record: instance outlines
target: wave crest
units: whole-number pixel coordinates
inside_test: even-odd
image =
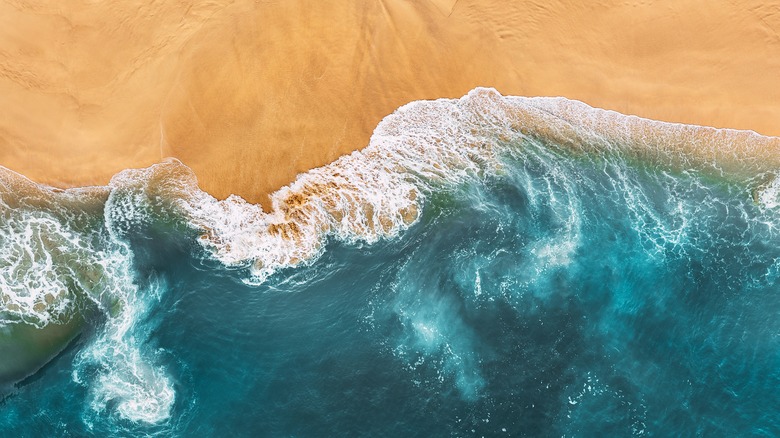
[[[272,210],[268,212],[234,195],[221,202],[199,190],[181,203],[194,228],[204,231],[199,242],[216,258],[229,266],[251,265],[250,283],[262,282],[276,270],[316,259],[329,235],[350,242],[374,242],[382,238],[394,236],[417,220],[426,198],[433,193],[501,170],[503,156],[513,156],[522,160],[522,150],[531,143],[562,149],[564,153],[608,153],[619,154],[682,170],[693,167],[730,175],[750,176],[780,168],[780,139],[762,136],[752,132],[719,129],[654,121],[590,107],[583,103],[562,98],[503,97],[495,89],[477,88],[462,98],[412,102],[402,107],[379,124],[366,148],[298,176],[297,180],[272,195]]]

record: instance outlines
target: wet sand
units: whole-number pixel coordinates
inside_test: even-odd
[[[579,2],[459,0],[351,2],[251,1],[104,3],[6,0],[0,3],[0,107],[0,164],[46,184],[67,187],[106,183],[113,174],[125,168],[146,166],[172,155],[194,169],[202,188],[220,198],[234,193],[267,206],[267,194],[293,180],[298,173],[325,164],[350,151],[365,147],[376,124],[399,106],[413,100],[462,96],[476,86],[494,86],[504,95],[563,96],[595,106],[659,120],[752,130],[768,135],[780,135],[780,86],[780,1],[712,4],[701,0]]]

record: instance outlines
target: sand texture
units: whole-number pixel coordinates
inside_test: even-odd
[[[475,86],[492,86],[505,95],[569,97],[591,105],[660,120],[753,130],[766,135],[780,135],[780,1],[713,2],[700,0],[651,1],[458,0],[314,1],[162,1],[122,2],[2,0],[0,12],[0,164],[43,183],[60,186],[103,184],[123,168],[146,166],[172,155],[194,169],[203,189],[220,198],[233,193],[267,205],[266,194],[292,181],[298,173],[327,163],[348,152],[365,146],[380,119],[411,100],[462,96]]]

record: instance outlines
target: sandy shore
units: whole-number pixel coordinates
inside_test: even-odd
[[[202,188],[220,198],[234,192],[252,201],[266,202],[266,194],[291,181],[299,173],[367,145],[370,134],[381,118],[411,100],[461,96],[476,86],[493,86],[505,95],[560,96],[581,100],[591,105],[660,120],[753,130],[766,135],[780,135],[780,1],[707,2],[702,0],[565,2],[536,0],[509,2],[494,0],[278,1],[142,2],[71,2],[2,0],[0,12],[0,164],[41,182],[59,186],[103,184],[121,168],[146,166],[173,155],[195,170]]]

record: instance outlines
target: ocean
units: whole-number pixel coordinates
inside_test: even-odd
[[[460,99],[413,102],[380,123],[368,147],[306,174],[274,195],[270,213],[235,196],[220,202],[198,189],[195,174],[176,160],[117,174],[108,186],[61,191],[35,184],[10,171],[0,174],[0,436],[67,436],[775,436],[780,434],[780,295],[779,140],[750,133],[656,122],[599,110],[565,99],[505,97],[490,89],[477,89]]]

